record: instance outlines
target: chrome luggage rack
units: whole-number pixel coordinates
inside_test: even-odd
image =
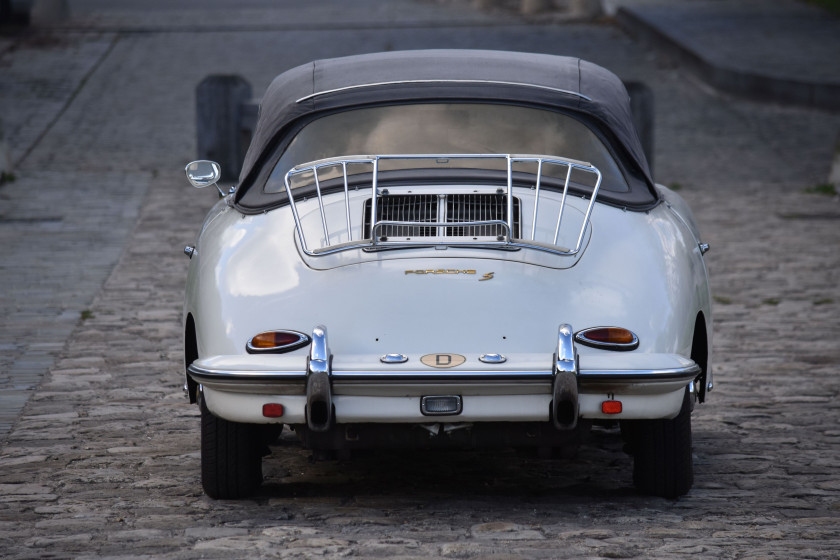
[[[587,227],[601,183],[602,173],[589,163],[553,156],[498,154],[415,154],[401,155],[352,156],[324,159],[296,166],[285,174],[284,183],[301,248],[308,256],[317,256],[355,249],[370,251],[400,248],[469,246],[511,250],[527,248],[565,256],[576,256],[582,247]],[[493,160],[503,163],[506,173],[506,188],[494,190],[504,196],[504,219],[447,220],[445,215],[435,221],[415,220],[410,221],[381,219],[377,209],[382,197],[392,193],[379,187],[381,164],[397,160],[410,161],[426,160],[433,163],[415,166],[411,169],[432,169],[438,164],[448,164],[454,160]],[[573,248],[557,245],[573,170],[591,174],[595,179],[579,232]],[[536,239],[544,166],[558,166],[566,170],[553,238],[542,241]],[[533,182],[527,189],[533,197],[533,206],[528,217],[531,225],[529,238],[526,238],[522,220],[516,224],[514,208],[526,207],[514,198],[514,164],[529,164],[536,167]],[[340,225],[343,240],[332,244],[322,184],[326,180],[332,181],[337,179],[343,181],[344,207],[344,224]],[[314,186],[323,237],[319,247],[313,249],[307,241],[298,207],[313,191],[308,187]],[[360,222],[354,224],[351,214],[351,192],[370,191],[369,222],[367,232]],[[370,186],[350,186],[348,166],[369,166]],[[409,228],[435,231],[436,235],[418,235],[394,239],[383,234],[396,228]],[[488,231],[488,227],[494,235],[476,236],[472,233],[447,235],[447,231]],[[422,188],[424,180],[420,179],[412,192]],[[301,184],[293,188],[292,184],[295,179]],[[463,182],[453,178],[453,185]],[[354,226],[359,230],[354,237]],[[520,237],[514,237],[514,232],[519,232]]]

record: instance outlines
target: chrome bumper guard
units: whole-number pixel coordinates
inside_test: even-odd
[[[330,377],[332,356],[328,347],[326,327],[319,325],[313,330],[311,347],[307,365],[306,388],[306,415],[308,428],[315,432],[325,432],[331,427],[333,416],[333,408]]]
[[[558,334],[558,347],[555,356],[553,390],[553,394],[551,406],[551,415],[554,426],[560,430],[570,430],[576,427],[579,414],[578,387],[579,360],[574,343],[574,332],[570,324],[564,324],[559,327]]]

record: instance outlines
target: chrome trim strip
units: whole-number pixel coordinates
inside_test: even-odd
[[[484,80],[435,79],[402,80],[377,82],[342,87],[313,93],[296,100],[297,104],[321,96],[340,92],[373,87],[396,85],[425,84],[432,84],[436,83],[445,84],[467,84],[502,85],[519,86],[555,92],[574,96],[591,102],[591,98],[578,92],[541,85],[506,81]]]
[[[333,371],[330,377],[337,381],[372,381],[409,382],[426,380],[431,381],[481,381],[494,382],[508,380],[529,380],[550,382],[553,378],[553,373],[545,370],[491,371],[480,371],[471,370],[438,372],[422,371],[408,371],[396,373],[392,371],[353,371],[347,372]],[[680,381],[690,382],[702,371],[698,365],[694,364],[683,368],[676,368],[649,370],[583,370],[578,373],[578,378],[582,384],[593,382],[644,382],[648,383]],[[211,381],[215,383],[242,384],[254,384],[275,381],[282,382],[297,381],[304,382],[307,375],[305,371],[250,371],[210,370],[191,364],[188,369],[190,375],[196,382]]]
[[[382,381],[453,380],[476,381],[487,380],[497,381],[506,380],[542,380],[546,381],[552,379],[552,374],[547,371],[478,371],[474,370],[464,371],[443,370],[441,371],[408,371],[402,372],[384,371],[380,372],[376,371],[333,372],[333,378],[337,381]]]
[[[593,382],[634,381],[646,382],[667,381],[674,381],[683,380],[687,382],[692,380],[702,372],[701,367],[694,363],[693,365],[682,368],[674,368],[655,370],[597,370],[581,371],[579,375],[581,381]]]
[[[188,365],[188,373],[196,382],[209,381],[220,383],[258,383],[268,381],[305,381],[306,375],[306,371],[269,371],[269,370],[257,371],[212,370],[200,367],[193,364]]]
[[[503,227],[508,231],[504,236],[506,240],[510,239],[512,230],[510,224],[504,220],[476,220],[478,221],[460,222],[448,222],[444,221],[411,223],[411,226],[418,227],[434,227],[438,228],[453,227],[476,227],[498,225]],[[376,237],[375,231],[381,227],[392,226],[405,226],[407,222],[394,220],[378,220],[372,225],[373,232],[372,237]],[[380,239],[375,244],[385,246],[389,243]],[[428,244],[433,245],[437,243],[431,239]],[[490,245],[497,244],[494,242],[482,242]],[[391,244],[399,244],[400,242],[391,242]],[[506,241],[500,243],[508,243]],[[467,224],[463,226],[460,224]]]

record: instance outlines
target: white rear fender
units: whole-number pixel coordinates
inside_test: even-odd
[[[609,207],[598,207],[593,217],[593,237],[584,257],[574,266],[564,270],[527,263],[527,249],[514,252],[464,249],[429,250],[399,250],[376,253],[376,260],[322,271],[305,266],[293,243],[293,222],[284,207],[265,215],[244,217],[232,211],[218,218],[205,231],[200,253],[191,268],[188,309],[195,314],[201,356],[244,353],[247,339],[264,330],[283,328],[309,332],[317,323],[329,324],[337,351],[379,354],[444,352],[475,353],[539,352],[552,343],[558,323],[567,322],[578,328],[612,325],[628,328],[640,337],[639,352],[690,353],[692,330],[697,311],[709,305],[702,292],[704,270],[692,253],[692,243],[674,217],[659,207],[647,214],[625,212]]]

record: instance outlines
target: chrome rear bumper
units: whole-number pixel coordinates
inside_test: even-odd
[[[463,399],[463,410],[440,419],[448,422],[529,421],[552,421],[558,430],[574,429],[578,418],[640,419],[670,417],[678,412],[684,389],[702,372],[698,364],[677,354],[660,354],[596,352],[582,357],[576,351],[571,326],[562,324],[558,332],[558,345],[552,361],[547,355],[510,355],[504,363],[486,364],[477,356],[466,356],[463,364],[447,370],[417,369],[418,356],[409,356],[403,364],[384,364],[375,356],[335,356],[330,353],[325,326],[315,328],[305,369],[300,355],[246,355],[220,356],[197,360],[188,367],[189,376],[201,386],[211,411],[231,421],[305,423],[313,432],[325,431],[334,423],[371,422],[398,423],[431,421],[420,405],[422,398],[431,395],[456,395]],[[281,403],[287,412],[281,420],[263,418],[260,411],[267,403]],[[605,414],[600,404],[606,400],[621,400],[625,407],[620,414]]]

